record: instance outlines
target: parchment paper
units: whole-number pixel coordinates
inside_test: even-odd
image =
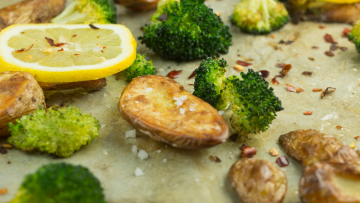
[[[124,71],[117,82],[114,75],[107,77],[108,84],[103,90],[81,96],[67,95],[59,93],[54,94],[46,101],[50,105],[65,103],[79,107],[83,112],[90,113],[101,122],[100,136],[90,145],[83,148],[72,156],[65,159],[39,153],[26,153],[13,149],[0,156],[0,188],[8,188],[8,193],[0,196],[0,202],[6,202],[12,199],[26,174],[34,172],[42,165],[54,162],[65,162],[82,165],[89,168],[100,181],[104,189],[106,200],[110,203],[133,203],[137,202],[146,203],[231,203],[240,201],[230,184],[227,177],[228,170],[239,157],[240,152],[238,148],[243,142],[239,139],[235,142],[229,141],[213,148],[200,150],[188,150],[178,149],[153,141],[137,131],[136,139],[125,138],[125,131],[134,129],[119,115],[117,108],[119,97],[126,85]],[[246,68],[270,71],[269,81],[282,70],[274,65],[278,63],[290,63],[293,67],[284,79],[278,79],[279,85],[271,85],[282,102],[285,110],[281,111],[267,132],[250,136],[245,144],[253,146],[258,150],[256,158],[275,162],[276,157],[269,156],[269,148],[277,148],[282,156],[286,154],[278,143],[278,136],[293,130],[312,128],[335,136],[347,145],[353,142],[360,148],[360,143],[353,138],[359,134],[359,112],[360,56],[356,51],[354,45],[340,35],[343,28],[352,26],[344,24],[325,24],[324,30],[318,27],[319,23],[303,22],[296,26],[289,24],[272,34],[274,38],[269,35],[255,36],[241,33],[238,28],[231,26],[233,42],[228,54],[221,56],[225,58],[229,64],[227,75],[238,74],[233,68],[237,60],[245,60],[237,55],[254,59],[253,65]],[[160,75],[165,75],[172,70],[183,70],[181,77],[175,80],[184,85],[186,90],[192,92],[194,79],[186,79],[199,64],[201,60],[177,63],[172,61],[165,61],[142,45],[138,43],[138,53],[147,54],[148,59],[152,59]],[[140,27],[149,22],[152,11],[137,13],[118,7],[118,22],[130,28],[135,38],[141,35]],[[281,169],[285,172],[288,180],[288,189],[284,202],[300,202],[298,195],[298,184],[302,169],[301,165],[289,158],[290,165]],[[229,17],[237,0],[209,0],[205,3],[220,13],[224,22],[230,26]],[[330,44],[325,42],[323,36],[327,33],[331,34],[340,46],[348,47],[347,51],[336,50],[334,57],[325,56],[324,52],[329,50]],[[320,100],[320,92],[312,92],[313,88],[325,88],[334,86],[337,91]],[[148,159],[142,160],[130,150],[134,145],[150,154]],[[286,83],[304,89],[302,93],[287,92]],[[145,172],[144,176],[135,177],[134,172],[137,166]],[[0,1],[0,8],[19,1],[18,0]],[[210,155],[218,156],[223,162],[217,163],[209,160]],[[277,44],[281,40],[295,40],[291,45]],[[312,76],[301,75],[304,70],[313,72]],[[232,112],[226,110],[224,117],[228,120]],[[306,111],[313,111],[312,115],[306,116],[302,114]],[[0,144],[6,143],[6,138],[0,138]],[[343,126],[343,130],[336,130],[337,125]],[[319,50],[313,50],[311,46],[318,46]],[[316,61],[311,61],[307,57],[313,57]],[[275,50],[275,45],[282,49]]]

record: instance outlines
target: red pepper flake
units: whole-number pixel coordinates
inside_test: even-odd
[[[324,54],[330,57],[333,57],[334,55],[335,54],[331,51],[328,51],[324,52]]]
[[[334,41],[333,37],[329,34],[325,34],[324,36],[324,40],[329,43],[337,44],[338,43]]]
[[[246,61],[237,60],[237,64],[242,65],[240,66],[245,66],[246,67],[252,65],[252,63],[244,62]]]
[[[336,91],[336,88],[328,87],[323,91],[322,90],[321,97],[320,95],[321,99],[327,95],[329,93]]]
[[[330,49],[332,51],[334,51],[338,49],[338,46],[334,45],[336,44],[331,44]]]
[[[279,156],[276,160],[277,165],[280,167],[284,167],[289,165],[289,162],[286,156]]]
[[[5,188],[1,188],[0,191],[0,195],[5,195],[8,191],[9,190]]]
[[[299,88],[296,89],[296,92],[299,93],[304,91],[304,89],[303,89],[299,87]]]
[[[337,130],[341,130],[343,127],[339,125],[337,125],[336,128]]]
[[[277,84],[278,86],[279,83],[276,78],[278,77],[276,75],[272,80],[272,84]]]
[[[316,46],[312,46],[312,49],[318,49],[320,48]]]
[[[188,79],[192,79],[193,78],[197,75],[196,74],[193,70],[192,74],[188,77]]]
[[[292,92],[296,92],[296,88],[294,86],[287,84],[286,83],[287,89],[287,91]]]
[[[263,79],[265,79],[269,77],[269,71],[265,70],[260,70],[262,71],[258,71],[260,72]]]
[[[221,160],[219,157],[215,156],[211,156],[213,155],[209,156],[209,158],[210,160],[215,162],[216,163],[220,163],[221,161]]]
[[[268,35],[273,39],[276,37],[273,35]]]
[[[178,70],[176,70],[169,72],[166,76],[174,79],[177,78],[181,77],[180,76],[180,72],[181,74],[182,70],[176,71]]]
[[[285,41],[284,40],[280,40],[279,43],[280,44],[285,44]]]
[[[313,111],[307,111],[302,114],[306,115],[312,115]]]
[[[90,28],[94,29],[95,30],[101,29],[97,27],[92,24],[89,24]]]
[[[310,75],[308,76],[312,75],[312,72],[308,71],[305,71],[301,74],[306,75]]]
[[[142,31],[144,31],[144,27],[140,27],[140,31],[144,32]]]
[[[33,46],[35,44],[30,45],[28,48],[25,49],[15,50],[15,53],[20,53],[29,51]]]
[[[81,55],[79,54],[73,54],[76,56]]]
[[[74,38],[77,37],[77,34],[75,34],[71,36]]]
[[[347,51],[347,47],[337,47],[344,52]]]
[[[119,72],[115,74],[115,80],[117,80],[117,82],[120,78],[120,73]]]
[[[319,28],[322,29],[327,28],[323,25],[319,25]]]
[[[285,63],[278,63],[277,62],[276,67],[284,68],[283,67],[288,64]]]
[[[289,70],[293,69],[292,68],[292,65],[290,64],[286,64],[280,72],[280,73],[279,77],[283,77],[282,78],[286,76],[288,74]]]
[[[257,151],[254,147],[250,146],[247,146],[241,149],[241,153],[240,157],[243,158],[250,158],[254,156],[255,154],[256,156]]]
[[[102,53],[105,53],[103,52],[105,51],[101,50]]]
[[[60,43],[54,44],[54,40],[50,38],[45,37],[45,38],[50,45],[51,46],[59,47],[66,44],[68,43]]]
[[[309,60],[313,61],[316,60],[312,57],[308,57]]]
[[[342,32],[342,37],[347,37],[347,35],[352,31],[348,28],[344,28],[344,30]]]
[[[65,50],[62,48],[56,51],[60,52]]]
[[[189,84],[189,86],[194,86],[194,84]]]
[[[165,12],[163,12],[161,16],[160,16],[158,20],[161,21],[169,20],[168,19],[168,18]]]
[[[239,147],[240,151],[244,149],[246,146],[247,145],[243,144]]]
[[[354,139],[358,140],[359,142],[360,140],[360,136],[355,136]]]
[[[294,41],[289,40],[287,41],[286,41],[285,45],[289,45],[293,43]]]
[[[7,151],[5,147],[1,146],[0,149],[0,154],[7,154]]]
[[[318,92],[324,90],[321,88],[315,88],[311,90],[314,92]]]

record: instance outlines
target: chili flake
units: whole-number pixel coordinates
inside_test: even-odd
[[[278,63],[277,62],[276,67],[284,68],[283,67],[288,64],[285,63]]]
[[[299,93],[304,91],[304,89],[303,89],[299,87],[299,88],[296,89],[296,92]]]
[[[54,40],[50,38],[45,37],[45,38],[50,45],[51,46],[59,47],[64,45],[68,43],[60,43],[54,44]]]
[[[120,73],[119,72],[115,74],[115,80],[117,80],[117,82],[120,78]]]
[[[287,89],[287,91],[292,92],[296,92],[296,88],[294,86],[287,84],[286,83]]]
[[[308,71],[305,71],[301,74],[306,75],[312,75],[312,72]]]
[[[331,51],[328,51],[324,52],[324,54],[330,57],[333,57],[334,55],[335,54]]]
[[[320,48],[316,46],[312,46],[312,49],[318,49]]]
[[[35,44],[30,45],[28,48],[25,49],[15,50],[15,53],[20,53],[29,51],[33,46]]]
[[[90,28],[94,29],[95,30],[101,29],[97,27],[92,24],[89,24]]]
[[[269,77],[269,71],[265,70],[260,70],[262,71],[258,71],[260,72],[263,79],[265,79]]]
[[[241,149],[241,153],[240,157],[243,158],[250,158],[254,156],[255,154],[256,156],[257,151],[254,147],[250,146],[247,146]]]
[[[5,195],[8,191],[9,190],[5,188],[1,188],[0,191],[0,195]]]
[[[75,34],[71,36],[74,38],[77,37],[77,34]]]
[[[347,47],[337,47],[344,52],[347,51]]]
[[[179,78],[180,76],[180,72],[181,74],[182,70],[177,70],[179,71],[175,70],[170,72],[165,76],[175,79],[175,78]]]
[[[209,156],[209,158],[210,160],[215,162],[216,163],[220,163],[221,161],[221,160],[219,157],[215,156],[211,156],[213,155]]]
[[[289,162],[286,156],[281,156],[277,158],[276,161],[277,165],[280,167],[284,167],[289,165]]]
[[[311,90],[314,92],[318,92],[324,90],[321,88],[315,88]]]
[[[333,43],[336,44],[338,43],[334,41],[333,37],[329,34],[325,34],[324,37],[325,41],[329,43]]]
[[[246,67],[252,65],[252,63],[244,62],[246,61],[237,60],[237,64],[242,65],[240,66],[245,66]]]
[[[316,60],[312,57],[308,57],[309,60],[313,61]]]
[[[196,74],[193,70],[192,74],[188,77],[188,79],[192,79],[193,78],[197,75]]]
[[[321,29],[327,28],[323,25],[319,25],[318,27]]]
[[[276,78],[278,77],[276,75],[272,80],[272,84],[277,84],[278,86],[279,83]]]
[[[337,125],[336,128],[337,130],[341,130],[343,127],[339,125]]]
[[[312,115],[313,111],[307,111],[302,114],[306,115]]]
[[[358,140],[359,142],[360,140],[360,136],[355,136],[354,139]]]
[[[291,71],[292,65],[290,64],[286,64],[280,72],[280,76],[278,77],[282,77],[282,78],[286,76],[288,73],[290,69]]]
[[[344,30],[342,32],[342,37],[347,37],[347,35],[352,31],[348,28],[344,28]]]
[[[336,88],[328,87],[323,91],[322,90],[321,97],[320,95],[321,99],[324,97],[329,93],[330,93],[329,90],[329,88],[331,92],[333,92],[337,89]]]

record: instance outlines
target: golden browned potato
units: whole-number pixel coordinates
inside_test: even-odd
[[[115,0],[115,3],[120,4],[133,10],[138,11],[142,11],[154,9],[157,7],[157,4],[159,0]]]
[[[0,31],[6,27],[15,24],[38,23],[48,23],[53,18],[58,15],[64,10],[65,6],[65,0],[27,0],[11,5],[7,7],[0,9]]]
[[[338,139],[331,135],[327,135],[312,129],[307,130],[302,130],[292,131],[286,134],[280,136],[279,140],[281,145],[283,146],[287,154],[294,159],[300,162],[305,166],[318,161],[327,160],[334,156],[337,152],[343,145]]]
[[[321,202],[342,203],[360,203],[360,165],[356,164],[344,164],[328,162],[318,162],[311,165],[305,167],[303,174],[300,180],[299,191],[300,197],[303,203],[317,203]]]
[[[84,81],[67,83],[52,83],[38,82],[41,87],[44,90],[42,91],[61,90],[67,90],[81,88],[87,90],[92,90],[97,91],[101,89],[107,85],[106,80],[106,78],[102,78],[97,80]]]
[[[346,146],[342,146],[337,152],[334,156],[327,161],[334,163],[348,163],[359,164],[360,166],[360,154],[358,154],[355,150],[350,148],[351,147]]]
[[[283,171],[281,170],[273,163],[263,160],[244,158],[242,158],[233,164],[229,172],[229,177],[232,185],[243,203],[280,203],[283,199],[287,189],[287,180],[285,175]]]
[[[45,100],[44,95],[42,90],[34,78],[30,73],[22,72],[4,72],[0,74],[0,136],[6,136],[10,134],[8,130],[8,123],[13,122],[17,119],[24,115],[32,112],[37,109],[39,105],[45,105]]]
[[[136,77],[126,88],[123,92],[120,99],[118,107],[123,118],[141,132],[147,135],[154,140],[170,144],[175,147],[182,148],[188,148],[195,149],[209,147],[225,142],[229,135],[229,130],[226,122],[222,116],[217,113],[219,112],[209,104],[187,92],[182,86],[172,79],[167,77],[154,75]]]

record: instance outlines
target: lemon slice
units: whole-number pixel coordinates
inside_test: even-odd
[[[133,63],[136,57],[136,42],[129,29],[122,25],[108,24],[96,24],[91,27],[89,25],[49,24],[19,24],[8,27],[0,32],[0,72],[9,71],[24,71],[33,74],[36,80],[40,82],[73,82],[99,79],[119,72],[128,67]]]

